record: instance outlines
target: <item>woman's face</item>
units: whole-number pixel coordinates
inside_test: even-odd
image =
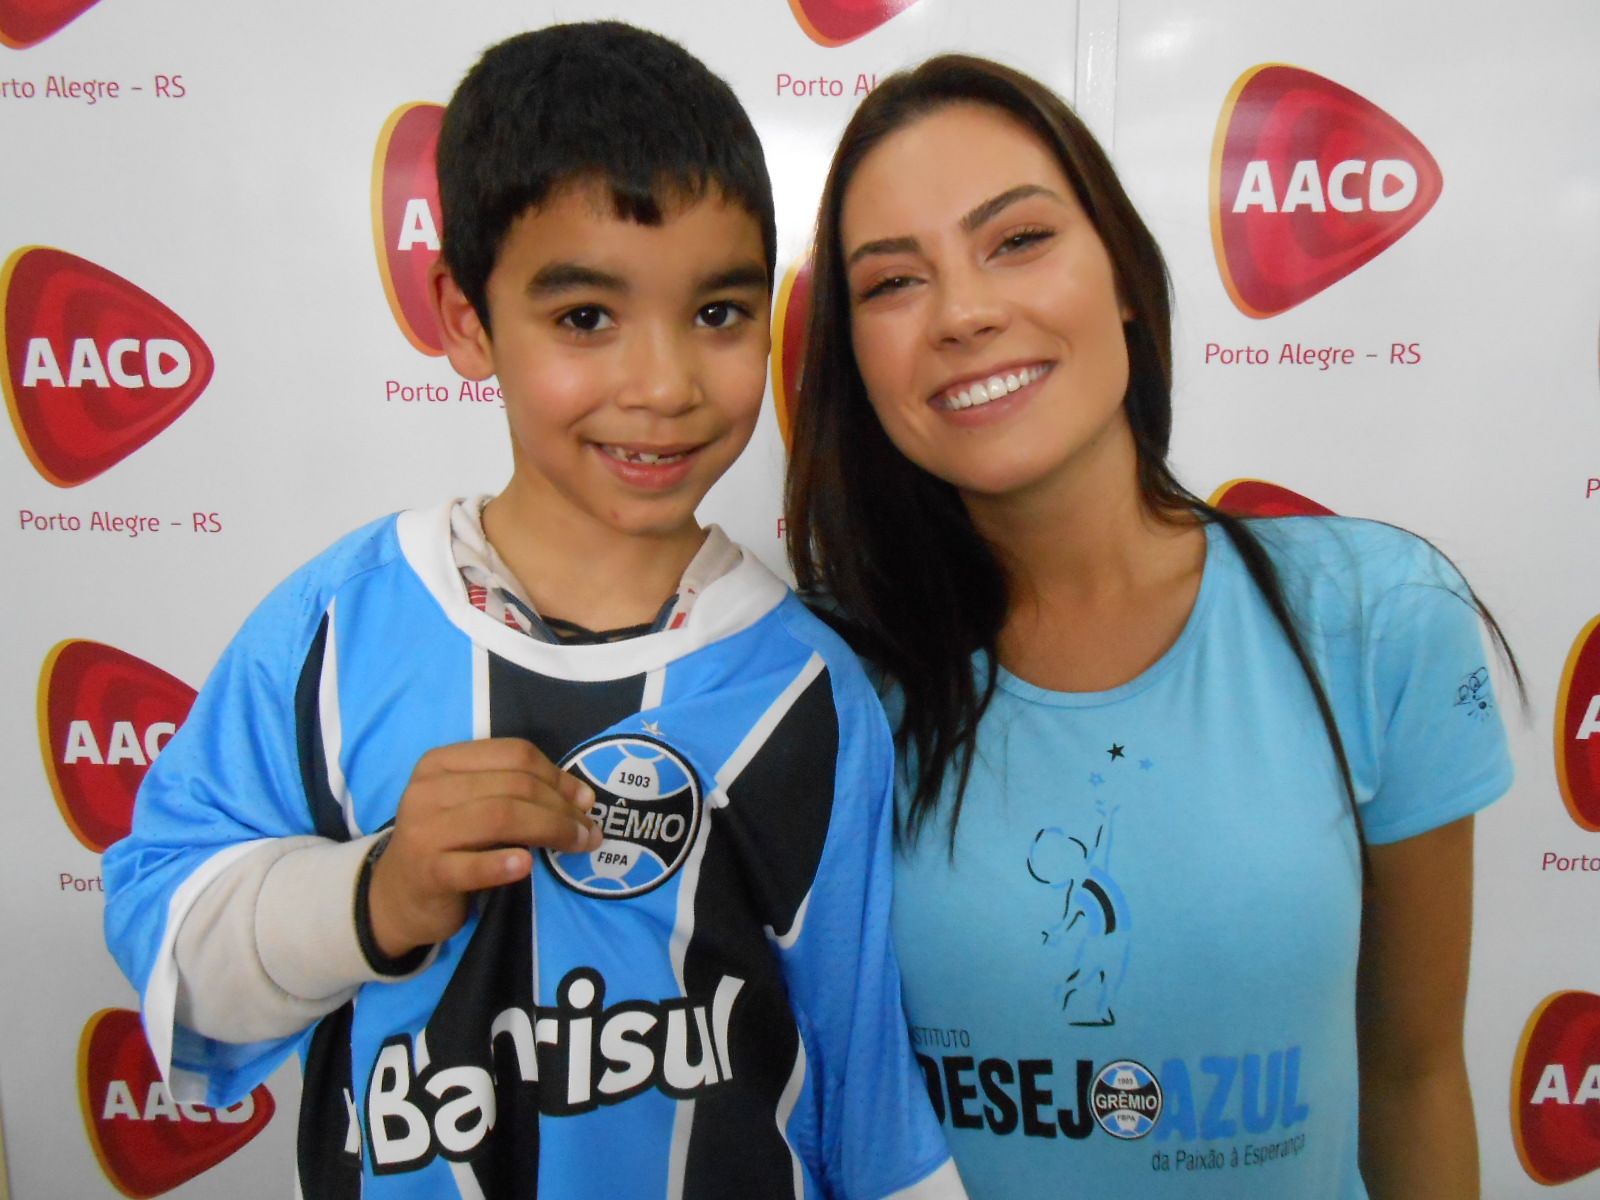
[[[872,404],[891,441],[914,463],[960,489],[967,498],[1017,496],[1119,456],[1126,461],[1115,467],[1131,480],[1132,444],[1122,406],[1129,370],[1122,323],[1131,316],[1119,298],[1113,263],[1053,154],[1033,133],[998,108],[964,103],[937,111],[891,134],[863,159],[842,200],[841,231],[856,358]]]

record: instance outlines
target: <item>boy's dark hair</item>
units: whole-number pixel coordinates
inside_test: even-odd
[[[487,282],[507,232],[516,219],[568,183],[587,179],[609,188],[618,218],[656,226],[674,205],[699,200],[714,185],[726,200],[744,206],[761,226],[770,286],[775,264],[775,218],[771,187],[760,140],[730,87],[681,46],[659,35],[615,21],[557,25],[515,36],[488,49],[460,83],[446,110],[436,156],[442,215],[441,257],[488,330]]]

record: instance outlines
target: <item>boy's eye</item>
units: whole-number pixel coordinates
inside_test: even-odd
[[[560,318],[560,323],[579,332],[596,332],[611,327],[615,321],[605,309],[590,305],[571,310]]]
[[[720,329],[729,327],[747,315],[743,307],[730,301],[721,301],[706,305],[699,309],[696,315],[696,323],[707,328]]]

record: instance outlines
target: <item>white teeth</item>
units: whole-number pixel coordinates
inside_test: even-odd
[[[621,447],[604,444],[603,449],[610,456],[619,461],[630,463],[649,465],[676,462],[685,456],[686,452],[665,455],[644,451],[634,451]]]
[[[1004,376],[996,375],[985,381],[976,382],[961,391],[946,394],[945,403],[951,410],[959,410],[983,404],[1016,391],[1040,378],[1047,372],[1048,368],[1043,366],[1033,366]]]

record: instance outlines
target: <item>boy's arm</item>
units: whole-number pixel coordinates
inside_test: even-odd
[[[220,874],[200,894],[179,926],[174,947],[178,978],[175,1015],[177,1024],[220,1042],[245,1043],[292,1036],[344,1004],[363,983],[402,977],[377,973],[363,955],[356,932],[352,900],[360,870],[379,835],[342,843],[315,837],[285,837],[258,845]],[[404,976],[424,970],[432,956]]]
[[[583,816],[593,795],[578,779],[560,772],[530,744],[516,739],[493,739],[441,747],[422,757],[402,798],[393,829],[345,843],[312,836],[275,838],[254,847],[216,876],[198,896],[178,927],[174,950],[178,974],[177,1023],[219,1041],[242,1043],[295,1035],[347,1001],[363,984],[411,978],[431,964],[434,948],[464,924],[470,893],[520,879],[532,867],[529,846],[590,849],[598,838]],[[389,962],[375,965],[361,941],[358,894],[367,887],[368,944]],[[382,840],[378,861],[364,872]]]
[[[839,738],[832,815],[822,858],[799,918],[801,927],[779,941],[779,953],[794,1003],[802,1014],[821,1123],[820,1172],[834,1195],[854,1200],[964,1200],[964,1193],[910,1044],[890,926],[893,842],[892,747],[882,709],[851,661],[835,677]]]
[[[314,838],[318,832],[307,805],[296,744],[295,683],[320,615],[297,588],[286,584],[265,601],[222,655],[185,722],[152,765],[139,792],[131,835],[109,848],[103,861],[107,892],[106,929],[108,946],[140,996],[147,1037],[158,1064],[180,1098],[227,1104],[251,1090],[292,1050],[294,1038],[289,1031],[235,1045],[197,1033],[177,1020],[179,973],[175,949],[186,919],[213,885],[288,839]]]

